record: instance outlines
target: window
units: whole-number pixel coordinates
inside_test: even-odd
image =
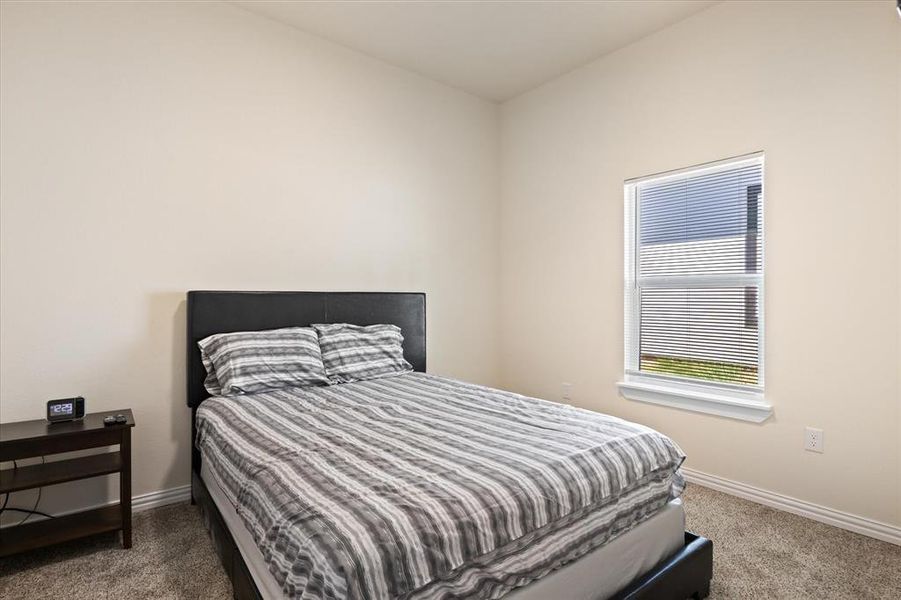
[[[627,398],[761,422],[773,412],[763,398],[763,185],[764,156],[755,155],[628,181],[625,185],[625,380],[618,385]]]

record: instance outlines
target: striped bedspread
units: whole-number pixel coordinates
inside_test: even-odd
[[[678,468],[685,456],[672,440],[646,427],[590,411],[421,373],[409,373],[394,377],[322,387],[281,389],[252,395],[206,400],[197,411],[197,445],[250,532],[287,597],[305,599],[381,599],[498,598],[582,556],[651,515],[683,491]]]

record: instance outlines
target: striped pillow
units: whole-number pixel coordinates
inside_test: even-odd
[[[341,323],[337,324],[316,324],[312,325],[319,335],[319,342],[323,361],[327,375],[332,383],[346,383],[388,376],[412,371],[412,366],[403,358],[402,337],[400,328],[394,325],[386,324],[363,326]]]
[[[224,333],[212,335],[198,342],[203,362],[208,374],[205,383],[206,390],[214,395],[232,395],[253,393],[273,388],[324,385],[329,383],[322,360],[316,331],[308,327],[294,327],[273,330]]]

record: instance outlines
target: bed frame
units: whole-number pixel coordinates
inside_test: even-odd
[[[426,372],[426,324],[425,293],[365,292],[255,292],[233,291],[189,291],[187,297],[187,403],[191,410],[192,485],[191,494],[192,504],[197,504],[224,568],[232,582],[235,598],[239,600],[259,600],[262,596],[224,520],[200,476],[202,457],[193,442],[196,437],[196,410],[209,395],[202,384],[206,374],[196,342],[215,333],[271,329],[290,326],[305,326],[315,323],[347,322],[362,325],[390,323],[400,326],[404,339],[404,356],[418,372]],[[685,532],[685,546],[614,596],[614,600],[700,600],[707,597],[712,575],[712,543],[705,538]]]

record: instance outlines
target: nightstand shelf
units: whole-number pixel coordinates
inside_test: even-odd
[[[131,410],[122,410],[88,414],[80,420],[52,424],[42,420],[0,424],[0,462],[16,461],[67,452],[118,445],[120,450],[0,470],[0,493],[9,493],[110,474],[119,473],[119,503],[90,510],[85,510],[50,519],[38,519],[24,524],[0,529],[0,557],[101,533],[121,530],[123,548],[131,548],[131,430],[135,424]],[[103,419],[106,415],[124,414],[126,423],[104,426]]]
[[[46,519],[18,526],[2,529],[2,543],[0,543],[0,557],[31,550],[88,536],[122,529],[122,520],[121,509],[118,504],[90,510],[51,519]]]
[[[5,493],[45,486],[91,477],[120,472],[122,465],[121,452],[117,451],[64,460],[0,471],[0,493]]]

